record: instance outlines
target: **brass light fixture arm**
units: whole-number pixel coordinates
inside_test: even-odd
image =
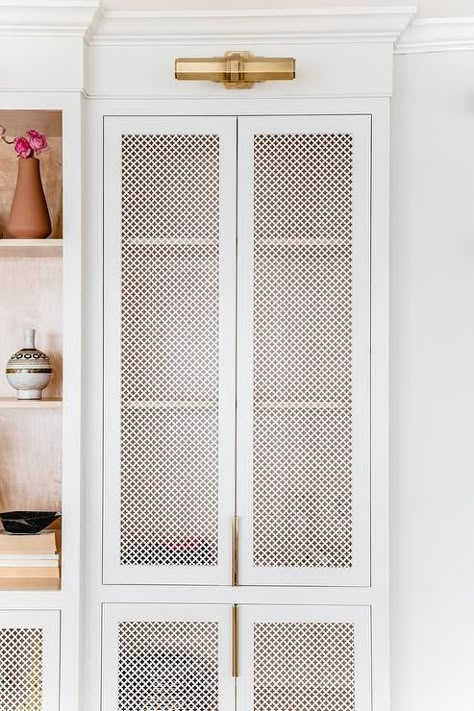
[[[175,63],[175,79],[180,80],[208,80],[223,83],[226,88],[249,88],[256,82],[261,82],[271,80],[291,80],[295,78],[295,60],[291,58],[256,57],[248,52],[228,52],[222,57],[200,58],[176,58]]]

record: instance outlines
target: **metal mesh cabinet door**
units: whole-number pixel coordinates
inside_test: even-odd
[[[241,584],[367,585],[369,581],[370,480],[369,435],[370,310],[370,118],[365,116],[309,116],[239,118],[238,381],[238,512],[240,516]]]
[[[59,640],[59,611],[36,611],[0,611],[0,710],[5,711],[59,711],[59,669],[60,663]]]
[[[224,584],[230,582],[230,530],[233,511],[235,332],[235,118],[107,118],[105,130],[105,238],[104,263],[105,312],[104,337],[105,427],[105,533],[104,580],[108,583],[151,583]]]
[[[342,606],[242,605],[240,609],[240,673],[237,696],[239,711],[287,711],[294,708],[300,711],[367,711],[371,708],[370,695],[370,625],[368,608]]]
[[[231,608],[227,605],[212,605],[106,604],[104,608],[103,711],[141,711],[155,709],[162,711],[230,711],[234,709],[235,689],[231,661]]]

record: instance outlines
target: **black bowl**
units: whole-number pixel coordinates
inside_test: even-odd
[[[6,512],[0,512],[0,519],[7,533],[16,534],[37,534],[61,516],[60,512],[40,511],[8,511]]]

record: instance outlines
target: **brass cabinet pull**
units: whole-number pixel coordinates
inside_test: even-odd
[[[239,586],[239,517],[234,515],[233,517],[232,534],[232,586]]]
[[[232,612],[232,677],[239,677],[239,612],[238,605],[234,604]]]

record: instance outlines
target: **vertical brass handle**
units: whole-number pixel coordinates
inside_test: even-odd
[[[232,677],[239,677],[239,612],[238,605],[234,604],[232,612]]]
[[[239,517],[234,515],[233,517],[232,534],[232,586],[239,586]]]

